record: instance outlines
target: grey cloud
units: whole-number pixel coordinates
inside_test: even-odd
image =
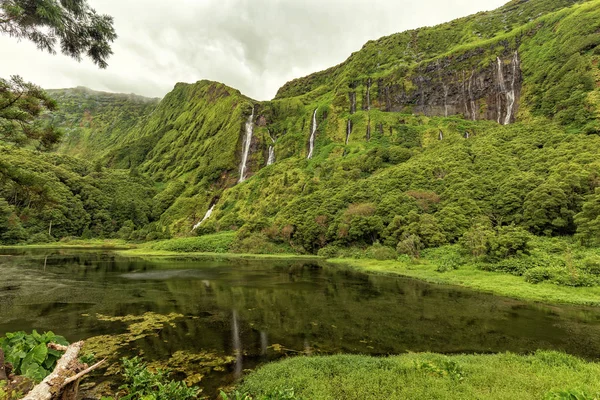
[[[240,90],[246,95],[260,100],[271,99],[278,88],[287,81],[340,63],[367,41],[408,29],[435,24],[483,10],[497,8],[503,0],[458,0],[450,2],[442,0],[401,1],[379,0],[203,0],[199,1],[187,0],[168,1],[158,0],[88,0],[98,11],[114,16],[119,38],[113,46],[114,53],[107,70],[99,70],[89,61],[77,62],[61,55],[53,56],[39,52],[32,44],[0,36],[0,46],[11,55],[0,63],[0,76],[18,74],[47,88],[76,86],[80,85],[100,90],[137,93],[148,96],[164,96],[177,81],[192,82],[202,79],[217,80]]]

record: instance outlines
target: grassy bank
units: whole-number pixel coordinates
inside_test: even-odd
[[[0,246],[0,249],[57,249],[64,248],[87,249],[111,249],[122,250],[135,248],[137,245],[118,239],[75,239],[71,240],[67,240],[55,242],[28,244],[24,244],[5,246]]]
[[[331,259],[327,262],[339,265],[345,265],[363,271],[371,273],[390,274],[400,275],[418,279],[433,283],[456,285],[476,290],[519,299],[551,303],[565,303],[585,305],[600,305],[600,287],[568,287],[544,282],[536,284],[529,283],[521,277],[498,272],[489,272],[478,269],[475,265],[469,264],[463,265],[458,269],[445,272],[438,272],[439,265],[433,260],[420,260],[419,262],[391,260],[384,261],[364,259]]]
[[[249,375],[240,386],[239,391],[250,394],[253,398],[260,398],[284,391],[295,395],[286,398],[321,400],[338,399],[355,400],[380,399],[531,399],[597,399],[600,394],[600,364],[587,362],[561,353],[544,351],[528,356],[520,356],[512,354],[486,355],[460,355],[447,357],[435,354],[412,354],[382,358],[354,355],[343,355],[320,357],[297,357],[266,365]]]
[[[341,258],[331,258],[327,260],[331,264],[348,267],[370,273],[401,275],[433,283],[455,285],[514,298],[549,303],[567,303],[585,305],[600,305],[600,249],[575,247],[569,241],[553,239],[537,239],[530,254],[511,258],[490,264],[463,254],[458,246],[446,246],[425,251],[418,259],[398,255],[392,250],[381,246],[364,249],[356,248],[347,248]],[[90,249],[114,249],[122,256],[137,257],[164,257],[218,259],[293,259],[324,260],[324,257],[294,253],[294,249],[288,246],[270,243],[265,245],[262,240],[239,240],[233,231],[215,234],[134,244],[119,240],[75,240],[44,244],[19,246],[18,248],[67,248]],[[539,269],[546,280],[531,281],[538,276],[530,273]],[[386,260],[372,259],[383,254],[392,259]],[[566,267],[571,259],[572,268]]]

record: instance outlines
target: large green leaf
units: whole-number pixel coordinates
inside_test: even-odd
[[[39,365],[43,363],[46,358],[48,354],[48,349],[46,344],[41,343],[33,347],[25,357],[23,361],[23,365],[27,365],[35,363]]]

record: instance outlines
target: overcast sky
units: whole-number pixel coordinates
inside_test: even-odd
[[[40,52],[30,43],[0,35],[0,47],[4,55],[0,61],[0,77],[17,74],[46,88],[59,88],[81,86],[112,92],[135,93],[146,96],[161,97],[171,90],[176,82],[193,82],[203,79],[220,81],[257,100],[270,100],[285,82],[335,65],[343,61],[353,52],[359,50],[366,41],[409,29],[433,25],[477,12],[497,8],[508,0],[200,0],[87,0],[96,10],[113,16],[119,37],[113,46],[114,53],[106,70],[99,70],[87,59],[80,63],[62,55],[51,55]]]

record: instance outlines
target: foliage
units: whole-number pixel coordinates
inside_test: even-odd
[[[86,0],[59,1],[55,0],[5,0],[0,5],[0,32],[19,39],[26,39],[31,41],[40,49],[54,54],[59,46],[62,53],[78,60],[84,55],[88,57],[101,68],[107,68],[107,59],[112,53],[110,45],[117,37],[113,27],[113,18],[107,15],[99,15],[88,4]]]
[[[128,171],[106,170],[99,172],[92,172],[92,165],[85,161],[69,157],[50,154],[42,154],[23,149],[0,146],[0,241],[4,244],[31,241],[49,242],[68,236],[89,237],[116,237],[118,232],[124,225],[142,231],[145,240],[154,227],[149,224],[151,216],[151,201],[156,189],[143,177],[131,178]]]
[[[31,83],[27,83],[20,76],[12,76],[10,80],[0,79],[0,142],[10,143],[22,146],[33,142],[38,149],[49,149],[61,139],[61,132],[54,126],[38,119],[42,112],[56,110],[56,102],[45,92],[39,87]]]
[[[231,232],[223,232],[217,234],[195,237],[174,239],[153,244],[152,249],[158,250],[180,252],[186,253],[187,252],[225,253],[232,250],[232,245],[235,239],[235,233]]]
[[[296,357],[265,365],[246,377],[238,390],[249,395],[259,397],[282,385],[293,388],[296,396],[318,400],[341,399],[416,398],[425,399],[475,398],[498,399],[516,398],[523,399],[540,399],[558,388],[580,388],[570,393],[597,393],[600,389],[600,383],[596,378],[600,365],[560,353],[539,351],[532,355],[520,356],[512,354],[443,356],[431,354],[412,354],[390,357],[372,357],[356,355],[340,355],[324,357]]]
[[[125,400],[182,400],[195,399],[201,391],[197,388],[189,388],[182,382],[177,382],[169,379],[169,371],[159,369],[155,372],[151,372],[140,358],[135,357],[130,359],[126,358],[122,360],[123,366],[123,374],[126,382],[121,388],[126,394],[118,399]]]
[[[200,392],[200,388],[188,387],[184,384],[186,383],[169,380],[169,371],[164,369],[158,369],[154,372],[150,371],[146,364],[138,356],[130,359],[122,358],[123,370],[123,375],[126,383],[119,388],[125,393],[115,399],[124,400],[181,400],[196,399]],[[103,397],[102,400],[116,400],[112,397]]]
[[[57,361],[62,355],[62,353],[46,346],[50,343],[54,343],[62,345],[68,345],[68,342],[61,336],[56,335],[52,332],[48,332],[40,334],[34,329],[31,335],[24,332],[7,333],[4,338],[0,338],[0,346],[4,351],[7,362],[12,364],[14,369],[14,373],[18,375],[23,375],[36,381],[40,382],[53,371]]]
[[[243,393],[236,390],[228,394],[223,391],[220,392],[220,398],[223,400],[300,400],[300,398],[296,396],[293,389],[277,389],[267,394],[265,394],[258,396],[253,396],[248,393]]]
[[[591,395],[584,391],[576,390],[565,390],[563,391],[552,391],[547,393],[544,398],[546,400],[598,400],[599,396],[597,395]]]

